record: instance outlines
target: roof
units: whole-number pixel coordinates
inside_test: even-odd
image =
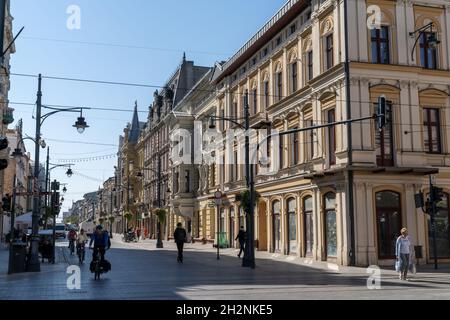
[[[139,121],[137,107],[137,102],[136,102],[133,115],[130,132],[128,138],[128,142],[134,142],[134,143],[138,141],[140,132],[141,130],[141,124]]]
[[[240,49],[223,65],[223,72],[214,75],[213,81],[217,83],[227,76],[231,74],[242,65],[246,61],[252,58],[253,55],[270,41],[279,32],[310,5],[311,0],[290,0]]]

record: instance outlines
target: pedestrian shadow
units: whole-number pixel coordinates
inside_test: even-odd
[[[256,259],[256,269],[243,268],[241,259],[225,254],[221,255],[218,261],[215,252],[206,252],[190,250],[185,251],[183,264],[178,264],[176,251],[167,249],[153,250],[114,248],[109,251],[107,257],[112,263],[113,269],[109,276],[111,286],[115,287],[125,283],[132,284],[133,290],[128,291],[127,299],[167,299],[172,300],[185,299],[182,292],[194,291],[204,287],[233,287],[252,288],[264,286],[281,288],[286,287],[299,288],[324,286],[335,287],[358,287],[364,290],[367,286],[370,275],[351,275],[313,268],[307,265],[302,265],[269,259]],[[420,281],[408,282],[401,282],[397,279],[386,279],[382,276],[381,280],[383,289],[399,289],[403,287],[432,288],[434,284],[443,284],[445,283]],[[272,299],[277,297],[267,297]]]
[[[366,298],[373,297],[375,292],[387,291],[374,297],[388,298],[392,296],[392,291],[398,291],[407,288],[425,289],[450,284],[440,279],[414,279],[409,282],[398,280],[389,269],[390,274],[381,274],[381,290],[369,290],[368,286],[371,274],[340,273],[333,270],[321,269],[312,266],[267,258],[256,258],[256,269],[242,268],[242,259],[237,258],[232,250],[222,252],[218,261],[216,257],[216,252],[197,250],[188,247],[184,254],[184,264],[178,264],[176,250],[166,248],[149,250],[123,247],[114,247],[106,253],[106,259],[112,263],[112,270],[96,282],[88,267],[92,258],[92,251],[87,251],[85,264],[79,265],[77,255],[69,256],[67,262],[51,267],[42,265],[43,273],[14,276],[7,281],[7,287],[21,292],[23,299],[41,300],[45,293],[53,292],[52,285],[58,284],[61,294],[55,295],[56,299],[83,300],[99,299],[104,300],[183,300],[197,296],[208,297],[208,299],[232,299],[236,292],[249,292],[248,299],[254,298],[252,290],[260,289],[267,292],[263,299],[279,299],[283,297],[294,298],[298,296],[308,297],[308,292],[314,292],[314,296],[321,294],[338,299],[347,296]],[[65,269],[70,265],[80,266],[81,277],[81,291],[71,291],[65,287],[68,276]],[[288,295],[278,295],[271,292],[293,292]],[[35,290],[25,290],[29,286]]]

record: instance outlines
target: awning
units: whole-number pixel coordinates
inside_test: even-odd
[[[32,223],[32,212],[30,212],[19,216],[15,218],[15,224],[27,224],[31,225]]]
[[[188,218],[193,219],[194,215],[194,208],[192,207],[175,207],[174,210],[175,214],[179,216],[186,217]]]

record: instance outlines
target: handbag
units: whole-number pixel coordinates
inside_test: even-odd
[[[396,260],[395,264],[395,268],[396,272],[400,272],[401,270],[401,262],[400,260]]]
[[[410,273],[412,274],[416,274],[416,266],[413,260],[410,260],[409,267],[408,265],[409,269],[408,267]]]

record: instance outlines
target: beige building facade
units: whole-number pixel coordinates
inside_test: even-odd
[[[430,174],[435,184],[445,189],[446,194],[439,206],[437,221],[438,258],[443,262],[450,262],[449,192],[450,174],[448,167],[450,82],[450,7],[447,1],[346,1],[312,1],[290,1],[228,61],[213,68],[209,83],[203,78],[197,85],[203,89],[191,93],[190,107],[180,111],[184,114],[172,129],[182,126],[189,128],[192,121],[202,121],[206,131],[210,115],[243,121],[243,95],[248,92],[252,127],[259,128],[269,120],[271,130],[285,131],[374,115],[379,96],[385,96],[388,102],[388,124],[379,132],[374,119],[281,136],[279,143],[272,141],[266,154],[259,152],[259,160],[266,158],[280,165],[280,169],[268,176],[260,164],[256,166],[256,188],[261,196],[255,215],[255,239],[258,250],[346,265],[392,265],[395,255],[395,241],[402,227],[408,227],[415,246],[422,250],[421,263],[431,262],[432,258],[429,216],[414,207],[414,195],[420,191],[427,193]],[[231,151],[223,150],[216,153],[223,158],[227,153],[226,165],[212,165],[197,164],[192,167],[199,182],[193,196],[194,215],[184,220],[192,225],[193,239],[214,241],[217,231],[226,232],[229,247],[236,247],[235,237],[241,225],[245,225],[245,215],[234,198],[246,188],[243,162],[244,146],[242,141],[235,141]],[[226,194],[224,205],[217,211],[210,201],[217,188]],[[230,129],[236,126],[228,121],[217,120],[219,129]],[[428,40],[433,35],[440,41],[435,48]],[[425,33],[413,32],[426,26]],[[258,144],[255,135],[251,143]]]

